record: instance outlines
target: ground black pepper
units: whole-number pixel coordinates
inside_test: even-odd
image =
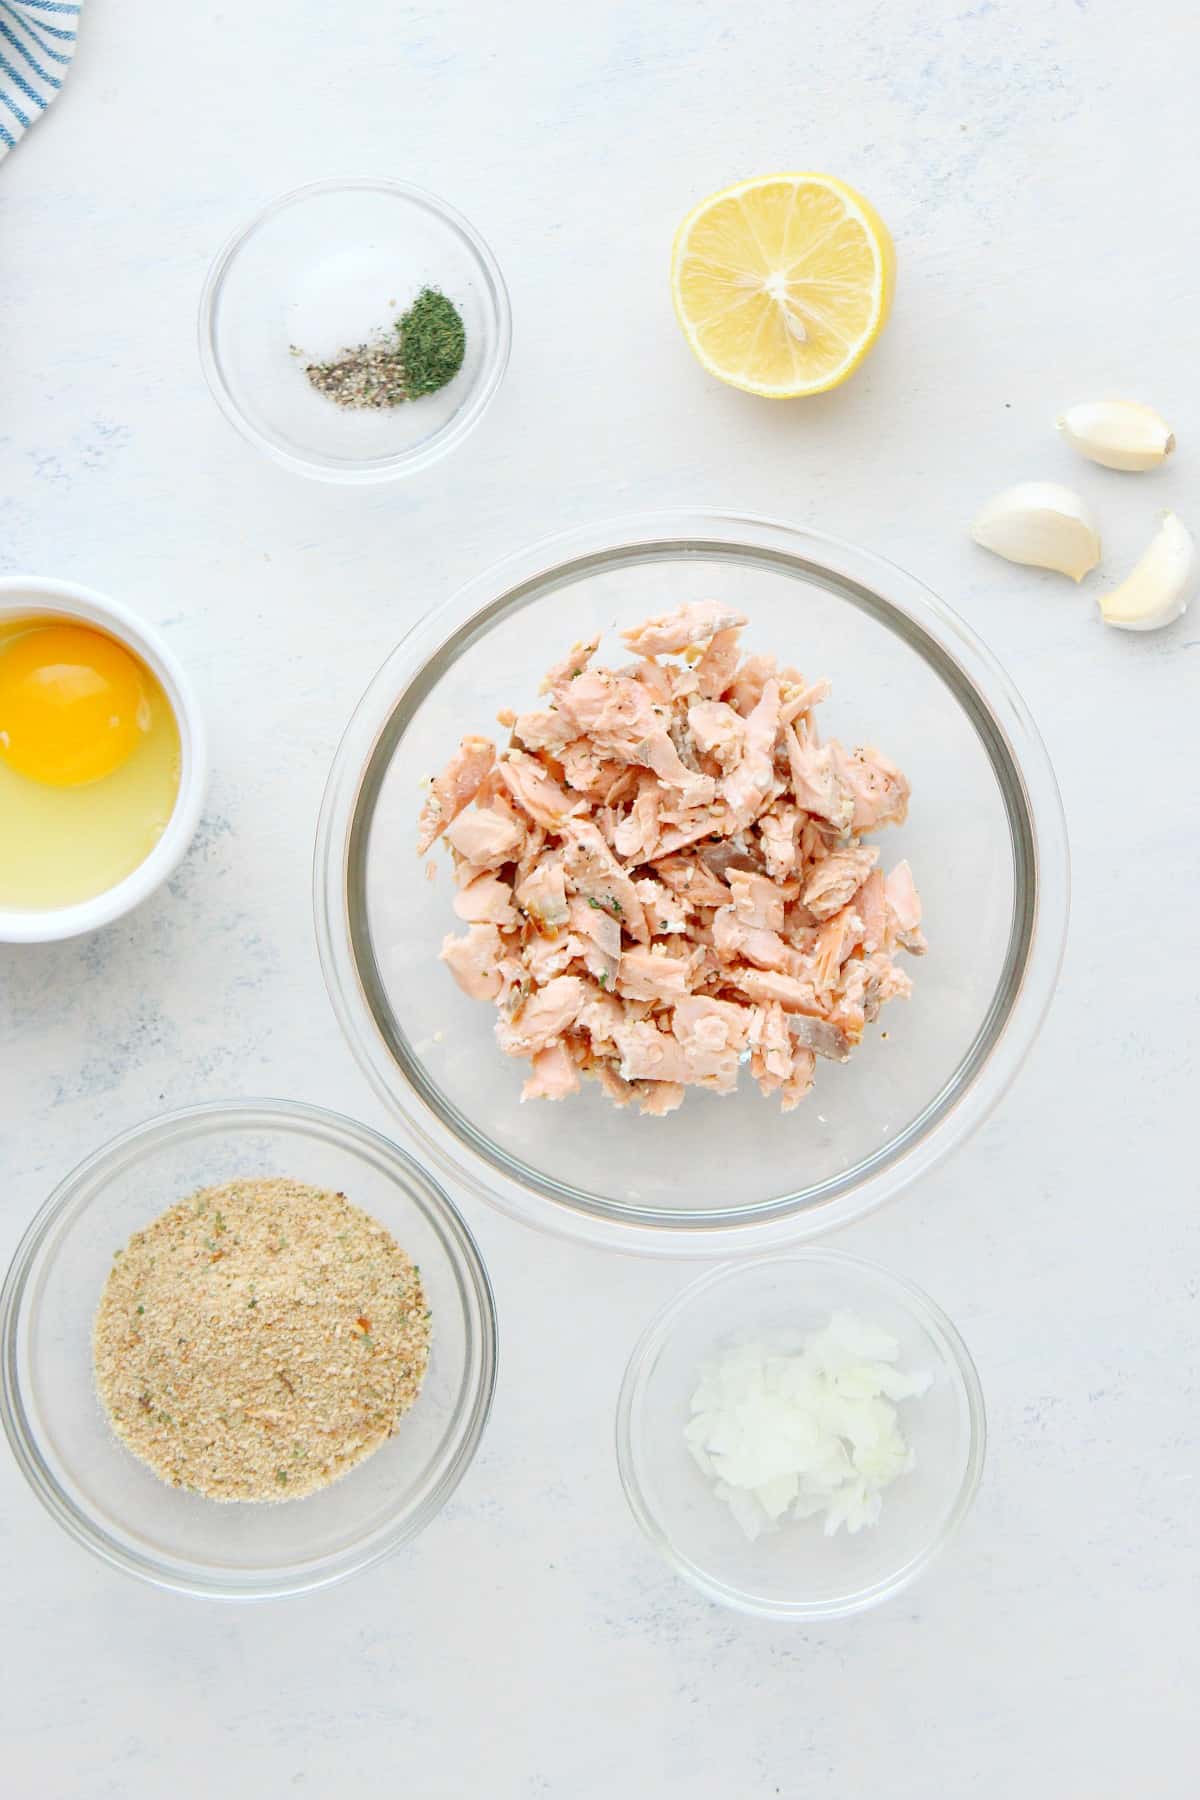
[[[465,355],[465,327],[456,306],[437,290],[425,288],[390,332],[371,342],[348,348],[329,361],[306,363],[305,372],[312,387],[345,409],[380,410],[439,391],[460,371]]]

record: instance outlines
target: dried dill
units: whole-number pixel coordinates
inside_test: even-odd
[[[465,355],[465,330],[462,318],[454,304],[436,289],[425,288],[397,325],[408,398],[414,398],[438,391],[460,371]]]
[[[382,333],[373,341],[344,349],[328,362],[307,362],[304,372],[313,388],[347,410],[381,410],[439,391],[460,371],[465,355],[465,326],[455,305],[437,290],[426,287],[388,333]]]

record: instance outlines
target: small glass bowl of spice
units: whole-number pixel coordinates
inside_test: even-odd
[[[511,316],[505,284],[492,252],[468,221],[435,196],[401,181],[365,179],[312,184],[277,199],[231,239],[210,269],[200,305],[200,352],[204,372],[218,405],[243,436],[284,466],[319,479],[343,483],[379,482],[416,471],[450,451],[476,425],[504,375],[511,341]]]
[[[779,1619],[812,1620],[856,1613],[893,1595],[922,1573],[969,1510],[981,1476],[986,1434],[983,1394],[971,1357],[949,1318],[920,1290],[883,1268],[838,1251],[808,1250],[719,1268],[686,1287],[652,1322],[631,1357],[618,1402],[617,1447],[621,1477],[634,1517],[670,1564],[710,1598],[741,1611]]]

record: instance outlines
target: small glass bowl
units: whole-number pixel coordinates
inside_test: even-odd
[[[877,1604],[910,1584],[936,1555],[971,1506],[981,1476],[986,1438],[984,1401],[976,1369],[954,1325],[921,1290],[883,1268],[842,1252],[813,1250],[719,1267],[690,1285],[655,1318],[634,1350],[621,1388],[616,1419],[617,1458],[627,1498],[638,1524],[674,1569],[713,1600],[746,1613],[787,1620],[811,1620],[848,1615]],[[915,1467],[885,1491],[878,1523],[857,1533],[825,1537],[820,1519],[786,1519],[751,1543],[696,1464],[683,1438],[701,1365],[739,1342],[819,1329],[840,1309],[890,1333],[900,1342],[900,1368],[933,1375],[927,1394],[899,1404],[901,1427],[915,1454]]]
[[[475,1243],[453,1204],[417,1165],[387,1140],[356,1122],[311,1106],[278,1100],[203,1105],[169,1114],[127,1132],[83,1162],[46,1201],[19,1245],[0,1297],[0,1414],[15,1456],[38,1497],[69,1534],[109,1563],[161,1586],[211,1598],[269,1598],[322,1586],[368,1566],[420,1531],[444,1504],[473,1458],[489,1413],[496,1373],[497,1333],[492,1292]],[[219,1504],[165,1485],[114,1437],[95,1392],[91,1340],[93,1321],[114,1252],[168,1205],[200,1188],[239,1176],[281,1174],[341,1191],[387,1227],[418,1264],[433,1316],[432,1354],[420,1395],[394,1435],[367,1460],[319,1493],[284,1504]]]
[[[469,222],[440,199],[409,183],[380,179],[320,181],[276,199],[230,239],[213,263],[204,287],[199,318],[200,359],[219,408],[243,436],[279,463],[299,473],[337,483],[372,483],[410,474],[449,452],[474,428],[497,390],[508,362],[512,318],[505,283],[493,254]],[[306,362],[331,360],[344,348],[371,341],[391,326],[426,286],[440,290],[459,308],[467,332],[463,368],[442,390],[414,401],[378,410],[349,410],[316,391],[305,376]]]

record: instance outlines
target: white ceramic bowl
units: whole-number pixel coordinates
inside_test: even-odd
[[[132,910],[160,885],[179,863],[194,835],[202,810],[207,768],[205,732],[196,699],[172,652],[158,634],[123,606],[87,586],[51,578],[15,575],[0,578],[0,620],[27,615],[81,622],[102,629],[133,652],[157,677],[176,717],[181,742],[181,768],[177,801],[164,833],[146,858],[120,882],[87,900],[59,908],[19,909],[0,907],[0,942],[27,943],[68,939],[106,925]]]

